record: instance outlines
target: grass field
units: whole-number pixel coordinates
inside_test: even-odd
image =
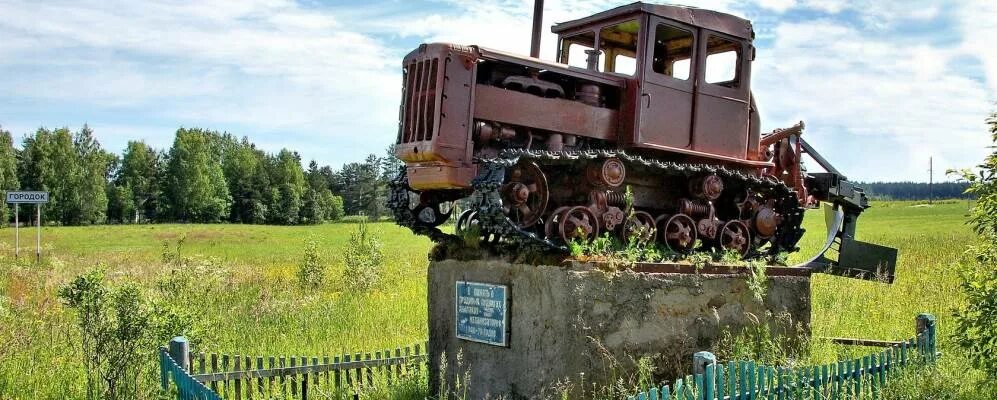
[[[164,241],[172,243],[184,235],[183,255],[197,256],[204,278],[197,281],[197,298],[190,306],[203,320],[197,344],[204,350],[249,354],[326,354],[410,344],[426,339],[426,267],[430,242],[390,223],[370,224],[384,245],[387,264],[382,285],[368,295],[353,295],[341,282],[342,263],[340,254],[354,225],[335,224],[307,227],[224,225],[151,225],[42,228],[44,262],[38,266],[23,259],[33,257],[33,230],[22,231],[22,262],[13,260],[13,229],[0,230],[0,370],[0,398],[82,398],[84,382],[76,346],[78,341],[73,313],[58,303],[57,289],[80,273],[101,266],[112,282],[136,282],[151,294],[167,270],[161,261]],[[915,314],[925,311],[938,315],[942,351],[950,350],[951,310],[962,301],[958,287],[958,274],[954,266],[974,235],[964,223],[967,202],[944,202],[930,206],[904,202],[879,202],[859,219],[859,239],[900,248],[897,282],[892,285],[822,275],[814,277],[812,326],[814,335],[896,339],[912,336]],[[330,278],[320,290],[300,290],[295,274],[308,238],[318,241]],[[816,211],[807,217],[802,254],[813,252],[824,238],[823,216]],[[814,359],[835,357],[838,348],[815,353]]]

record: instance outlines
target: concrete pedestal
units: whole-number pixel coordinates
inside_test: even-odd
[[[559,267],[512,264],[502,261],[446,261],[431,262],[428,275],[430,384],[434,394],[440,386],[441,355],[446,358],[445,384],[452,388],[456,374],[469,376],[468,398],[543,398],[553,396],[559,382],[604,382],[614,376],[623,376],[634,371],[635,361],[645,356],[653,357],[658,377],[667,378],[690,373],[692,353],[708,349],[728,329],[736,331],[751,323],[751,314],[764,318],[766,312],[790,317],[794,323],[808,328],[810,319],[810,282],[807,276],[769,276],[765,302],[758,302],[749,289],[745,274],[710,275],[620,272],[606,272],[590,266]],[[509,286],[509,346],[499,347],[455,338],[455,281],[469,281]]]

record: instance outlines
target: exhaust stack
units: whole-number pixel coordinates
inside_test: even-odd
[[[533,21],[530,56],[534,58],[539,58],[540,46],[540,39],[542,26],[543,6],[543,0],[535,0],[533,16]]]

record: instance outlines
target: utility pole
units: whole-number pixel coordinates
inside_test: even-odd
[[[932,204],[933,198],[933,157],[929,157],[929,198],[928,200],[929,204]]]

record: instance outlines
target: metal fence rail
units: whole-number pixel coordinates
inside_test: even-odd
[[[185,338],[178,337],[171,340],[169,350],[161,348],[161,374],[163,390],[169,390],[169,381],[171,377],[180,399],[249,399],[286,398],[307,399],[320,394],[325,397],[340,393],[352,394],[360,389],[382,383],[390,385],[411,373],[418,373],[425,365],[427,357],[422,351],[424,344],[391,350],[317,357],[289,356],[256,356],[191,352]]]
[[[903,368],[918,363],[933,363],[937,358],[935,317],[929,314],[922,314],[917,317],[917,333],[913,338],[899,342],[865,341],[852,339],[850,344],[884,346],[885,350],[854,359],[817,366],[790,368],[779,368],[756,364],[752,361],[730,362],[719,365],[712,353],[700,352],[694,356],[694,374],[675,380],[673,384],[651,388],[628,398],[628,400],[686,400],[803,399],[878,398],[882,388],[893,374]]]

